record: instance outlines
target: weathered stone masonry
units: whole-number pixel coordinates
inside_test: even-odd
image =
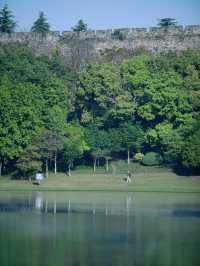
[[[98,56],[106,49],[119,48],[130,50],[141,48],[153,52],[159,52],[172,50],[176,51],[191,48],[200,50],[200,25],[188,26],[185,27],[179,26],[166,29],[156,27],[150,28],[140,28],[109,30],[101,30],[76,33],[74,32],[56,32],[51,32],[44,36],[40,35],[40,34],[20,32],[9,34],[0,34],[0,43],[4,44],[11,43],[19,43],[27,46],[33,49],[38,54],[50,54],[55,49],[59,49],[65,58],[73,56],[73,49],[75,54],[75,49],[79,47],[79,56],[81,56],[80,50],[87,58],[87,55]]]

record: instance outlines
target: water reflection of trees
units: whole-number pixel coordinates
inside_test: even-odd
[[[99,266],[104,265],[126,266],[133,265],[161,265],[165,266],[172,265],[180,266],[199,265],[199,256],[197,250],[199,243],[199,220],[185,217],[188,212],[184,214],[173,210],[179,209],[183,210],[183,206],[170,204],[168,203],[159,208],[155,205],[141,204],[135,196],[131,195],[125,195],[116,202],[111,202],[106,198],[100,202],[81,202],[72,197],[62,201],[55,198],[48,199],[42,193],[38,193],[33,196],[21,199],[17,198],[13,198],[6,201],[0,201],[0,212],[25,212],[25,215],[12,215],[15,219],[10,219],[11,215],[0,215],[1,220],[0,236],[3,240],[2,253],[6,254],[8,245],[15,251],[14,243],[17,237],[26,238],[26,241],[17,242],[18,247],[17,252],[21,251],[21,254],[28,254],[26,258],[27,260],[23,265],[28,265],[29,259],[32,255],[31,251],[38,245],[38,252],[33,259],[36,261],[34,265],[39,265],[39,261],[44,262],[40,265],[55,265],[59,262],[59,265],[80,265],[84,266],[91,265],[95,265]],[[3,237],[5,231],[11,238],[4,239]],[[7,226],[8,220],[12,222],[10,227]],[[14,240],[9,242],[10,239]]]
[[[43,197],[42,193],[38,193],[33,197],[18,199],[14,198],[7,201],[0,201],[0,212],[10,212],[29,211],[33,212],[34,211],[40,213],[51,213],[55,214],[68,213],[86,213],[94,215],[103,214],[106,216],[111,215],[118,215],[125,214],[128,216],[133,214],[134,209],[133,198],[129,195],[125,196],[123,201],[119,203],[114,204],[114,203],[105,202],[101,204],[89,203],[81,203],[73,202],[72,200],[68,199],[64,202],[59,201],[55,200],[49,200]]]

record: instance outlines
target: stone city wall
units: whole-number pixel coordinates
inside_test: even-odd
[[[106,49],[119,48],[130,50],[141,48],[151,52],[176,51],[186,49],[188,48],[200,50],[200,25],[195,25],[191,26],[180,26],[170,27],[166,29],[161,27],[141,28],[114,29],[79,32],[65,31],[61,33],[59,32],[49,32],[48,34],[44,35],[28,32],[18,32],[10,34],[0,34],[0,44],[17,43],[22,44],[31,48],[38,54],[51,54],[53,49],[60,49],[61,53],[67,58],[73,53],[75,53],[75,49],[79,49],[79,55],[84,54],[85,56],[90,54],[98,56]]]

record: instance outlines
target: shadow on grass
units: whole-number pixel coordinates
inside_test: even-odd
[[[200,167],[194,168],[187,168],[183,166],[181,166],[175,165],[177,166],[173,166],[173,168],[172,168],[175,173],[180,176],[184,176],[188,177],[193,176],[197,175],[196,176],[200,175]]]

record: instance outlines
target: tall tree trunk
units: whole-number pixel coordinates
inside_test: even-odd
[[[128,148],[127,153],[127,162],[129,166],[130,163],[130,150]]]
[[[69,163],[68,166],[68,176],[71,176],[71,163]]]
[[[48,159],[46,159],[46,178],[48,178]]]
[[[2,161],[0,161],[0,177],[2,174],[2,169],[3,165]]]
[[[108,173],[109,169],[109,161],[107,157],[106,159],[106,170]]]
[[[57,152],[55,152],[54,163],[54,172],[56,176],[57,173]]]
[[[94,160],[93,168],[94,174],[96,171],[96,165],[97,159],[95,157]]]

